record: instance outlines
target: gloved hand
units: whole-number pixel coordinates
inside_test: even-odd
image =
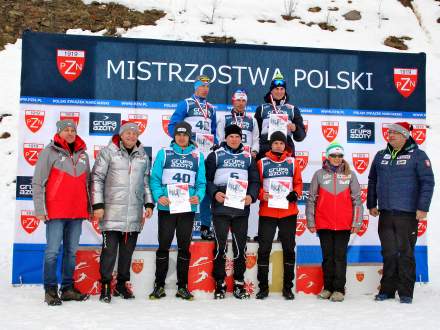
[[[291,191],[286,197],[286,199],[290,202],[296,202],[298,200],[298,196],[296,192],[295,191]]]

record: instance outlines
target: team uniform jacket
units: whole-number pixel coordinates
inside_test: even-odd
[[[114,135],[107,147],[101,149],[95,162],[92,172],[92,202],[94,210],[95,209],[104,207],[104,217],[100,222],[99,227],[103,231],[140,232],[142,228],[143,207],[149,205],[154,206],[149,184],[150,161],[141,143],[138,141],[130,155],[121,143],[119,135]]]
[[[399,152],[393,155],[393,148],[388,144],[387,148],[378,152],[375,157],[370,170],[368,184],[367,207],[370,209],[377,207],[381,210],[410,212],[414,213],[418,210],[428,212],[433,194],[434,184],[434,177],[430,160],[424,151],[420,150],[411,136]]]
[[[177,107],[170,119],[168,126],[168,131],[171,136],[174,136],[174,128],[176,124],[184,120],[190,124],[192,128],[193,139],[195,142],[195,135],[198,133],[210,134],[214,135],[215,143],[217,143],[216,138],[216,121],[217,123],[215,108],[205,99],[192,94],[192,97],[186,99],[178,103]],[[207,117],[204,116],[202,109],[207,110]]]
[[[270,92],[264,98],[266,103],[263,104],[256,109],[255,118],[258,124],[260,133],[260,148],[261,150],[264,143],[269,150],[271,146],[267,146],[268,142],[269,120],[271,114],[288,114],[288,121],[296,125],[296,130],[287,134],[288,145],[294,154],[295,149],[293,141],[302,141],[306,138],[306,133],[302,117],[299,109],[295,106],[288,103],[288,94],[282,101],[276,101],[276,106],[274,107],[270,100]]]
[[[153,196],[155,202],[158,202],[159,198],[163,196],[168,197],[167,184],[188,183],[189,187],[189,193],[190,197],[194,196],[198,196],[200,203],[205,195],[206,186],[205,167],[203,154],[197,151],[195,145],[191,144],[187,147],[183,149],[174,142],[172,142],[170,147],[161,149],[156,156],[151,175],[150,184]],[[158,209],[170,211],[168,206],[163,206],[158,203]],[[193,213],[197,211],[197,205],[191,205]]]
[[[215,151],[209,154],[205,163],[207,183],[207,192],[212,200],[212,213],[222,215],[245,216],[249,214],[249,205],[242,210],[225,206],[221,203],[217,202],[214,195],[218,192],[226,193],[227,182],[230,177],[248,181],[247,195],[252,196],[252,203],[257,200],[259,185],[258,173],[255,162],[249,153],[243,150],[243,146],[241,143],[239,148],[234,152],[228,147],[225,142],[222,142],[221,147]]]
[[[325,160],[321,169],[315,172],[311,181],[309,197],[306,204],[306,216],[309,228],[314,227],[318,230],[320,229],[339,230],[349,230],[353,227],[360,228],[362,224],[363,210],[360,185],[354,172],[352,170],[348,176],[345,172],[346,161],[334,171],[332,171],[328,160]]]
[[[224,141],[225,137],[225,128],[230,125],[234,124],[238,126],[242,129],[242,142],[244,146],[249,148],[248,152],[254,151],[258,153],[259,149],[259,133],[258,124],[255,118],[247,114],[243,113],[238,113],[233,110],[232,109],[231,113],[219,118],[217,124],[217,138],[219,142]]]
[[[40,154],[36,166],[32,182],[34,207],[36,215],[46,215],[49,220],[54,219],[82,219],[89,218],[90,207],[89,198],[88,187],[90,172],[90,167],[85,142],[77,135],[74,144],[73,153],[71,153],[68,144],[56,134],[53,140]]]
[[[302,189],[303,185],[302,181],[301,172],[298,162],[291,156],[289,151],[285,151],[279,156],[274,154],[270,151],[268,151],[265,157],[259,160],[257,164],[261,184],[259,193],[260,207],[259,214],[260,216],[276,218],[282,218],[298,214],[297,202],[290,202],[288,209],[269,208],[267,201],[264,201],[263,196],[265,192],[269,192],[269,179],[278,179],[291,180],[290,191],[295,191],[299,199],[302,194]]]

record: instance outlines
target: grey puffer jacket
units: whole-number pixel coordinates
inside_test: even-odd
[[[152,196],[149,184],[150,161],[142,145],[139,140],[130,155],[120,141],[119,135],[114,135],[108,146],[100,150],[92,171],[92,200],[93,210],[104,208],[104,217],[100,222],[99,227],[103,231],[140,232],[142,229],[143,207],[154,207]]]

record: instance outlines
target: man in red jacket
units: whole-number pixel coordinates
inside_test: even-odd
[[[295,241],[296,225],[298,210],[297,201],[302,192],[302,184],[301,171],[297,161],[291,156],[291,151],[286,149],[287,139],[283,132],[277,131],[271,134],[270,143],[271,150],[267,152],[265,157],[258,161],[257,166],[259,171],[261,184],[259,196],[260,202],[258,237],[259,246],[258,253],[258,271],[259,291],[256,296],[257,299],[265,299],[269,293],[268,275],[269,271],[269,260],[273,241],[277,227],[279,231],[279,237],[281,241],[283,252],[284,275],[283,282],[283,296],[288,300],[294,300],[293,287],[295,260]]]
[[[53,140],[40,154],[36,166],[33,178],[33,198],[36,217],[46,224],[46,236],[47,244],[44,256],[44,278],[45,300],[49,306],[61,305],[63,301],[75,300],[80,301],[89,297],[80,293],[74,286],[73,275],[75,267],[75,259],[81,233],[82,220],[89,218],[90,207],[88,192],[88,186],[90,169],[85,142],[76,134],[76,124],[71,120],[61,120],[56,123],[57,131]],[[56,274],[57,268],[57,259],[62,241],[63,245],[62,275],[61,288],[61,298],[58,292],[58,282]]]

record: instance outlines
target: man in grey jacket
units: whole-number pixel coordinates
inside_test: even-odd
[[[111,302],[111,292],[110,285],[117,254],[118,258],[117,283],[113,295],[129,299],[135,297],[125,283],[130,280],[130,266],[133,253],[139,233],[142,229],[145,219],[152,216],[154,206],[149,183],[150,162],[148,156],[138,138],[139,130],[137,123],[123,121],[118,135],[114,135],[108,146],[102,149],[97,158],[92,171],[92,202],[95,219],[99,219],[99,227],[102,232],[103,239],[100,263],[101,285],[102,283],[100,300],[107,303]],[[145,215],[141,213],[145,206]]]

